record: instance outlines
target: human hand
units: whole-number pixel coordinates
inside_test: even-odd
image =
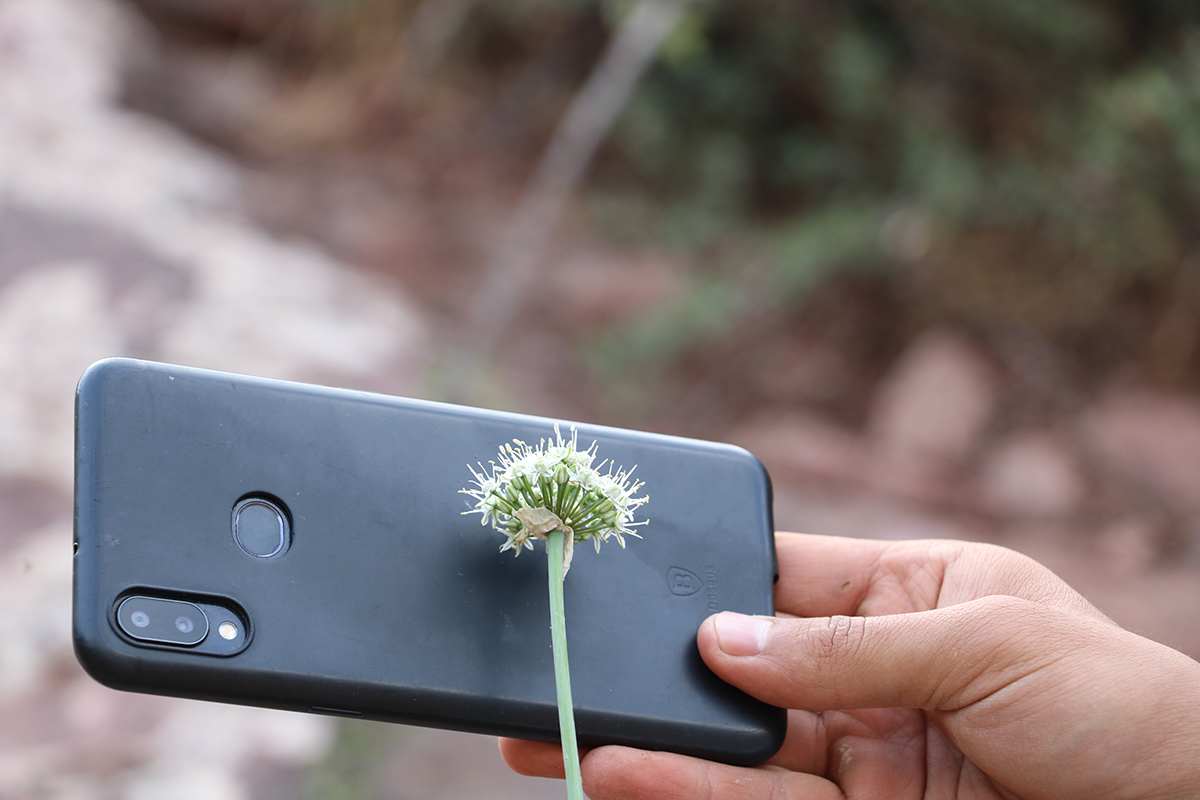
[[[704,621],[697,639],[704,661],[720,677],[763,701],[791,709],[786,740],[780,752],[760,768],[731,767],[680,755],[609,746],[590,750],[581,761],[585,789],[592,800],[693,800],[884,798],[998,798],[1099,800],[1200,797],[1200,665],[1180,653],[1121,629],[1043,566],[1015,552],[989,545],[948,541],[884,542],[780,533],[776,537],[781,577],[776,589],[777,618],[756,618],[725,612]],[[499,746],[510,767],[522,774],[562,777],[562,757],[559,745],[506,739]]]

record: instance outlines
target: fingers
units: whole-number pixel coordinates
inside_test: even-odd
[[[811,800],[841,798],[840,792],[828,782],[815,776],[772,767],[751,768],[733,767],[675,754],[647,752],[625,747],[609,746],[587,751],[580,760],[585,793],[593,800],[693,800],[698,797],[714,800],[738,800],[763,797],[800,798]],[[562,752],[559,744],[501,738],[499,742],[500,752],[509,767],[519,774],[538,777],[564,778]]]
[[[593,800],[757,800],[767,797],[783,800],[843,800],[843,793],[835,784],[815,774],[774,766],[753,768],[735,767],[670,753],[650,752],[610,745],[589,751],[581,762],[585,793]],[[898,778],[912,772],[920,759],[873,739],[848,736],[838,742],[834,771],[839,781],[868,796],[879,796],[895,785]],[[557,744],[500,739],[501,752],[509,766],[522,775],[563,778],[561,751]]]
[[[727,612],[710,617],[701,627],[698,642],[704,660],[720,677],[765,702],[789,708],[816,711],[869,708],[920,708],[928,710],[951,710],[971,704],[1055,660],[1080,633],[1081,619],[1019,598],[993,596],[939,610],[874,617],[839,616],[810,619],[781,619],[746,616]]]
[[[871,734],[872,728],[851,716],[834,712],[823,715],[793,710],[788,713],[788,726],[784,744],[780,751],[766,763],[793,771],[820,775],[826,773],[827,755],[830,742],[844,737]],[[556,743],[500,738],[498,743],[501,756],[511,770],[519,774],[533,777],[564,778],[564,768],[561,747]]]
[[[806,617],[853,616],[922,611],[938,607],[947,583],[946,576],[967,555],[973,561],[985,557],[989,546],[944,540],[921,540],[894,542],[779,532],[775,535],[780,577],[775,593],[776,609],[779,613]],[[1015,581],[1009,590],[991,589],[980,594],[1020,594]],[[1021,558],[1015,553],[999,548],[989,549]]]
[[[842,800],[842,792],[833,784],[823,778],[773,767],[744,768],[718,764],[678,754],[642,751],[624,747],[610,746],[591,750],[581,763],[585,793],[593,800],[726,800],[760,800],[767,797],[783,800]]]
[[[929,610],[992,595],[1009,595],[1106,619],[1104,615],[1049,570],[1026,556],[994,545],[943,540],[922,540],[891,542],[777,532],[776,545],[780,576],[775,595],[777,613],[804,617],[867,616]]]
[[[565,772],[562,748],[558,743],[535,741],[507,738],[500,738],[498,743],[500,754],[510,769],[519,774],[533,777],[564,778]]]
[[[779,532],[775,540],[780,577],[775,594],[777,612],[805,616],[830,616],[838,614],[855,614],[870,584],[885,544],[877,541]]]
[[[825,774],[827,767],[827,752],[831,742],[844,737],[871,734],[872,728],[851,716],[834,712],[823,715],[793,710],[788,714],[788,727],[784,743],[780,751],[766,763],[793,771],[814,774]],[[564,778],[564,767],[561,748],[557,743],[500,738],[498,743],[501,756],[511,770],[519,774],[533,777]]]

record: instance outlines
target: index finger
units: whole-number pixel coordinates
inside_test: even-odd
[[[884,543],[880,541],[783,532],[777,532],[775,540],[780,576],[775,589],[776,612],[807,617],[822,617],[838,615],[855,615],[870,585],[883,554]]]
[[[1018,552],[990,544],[945,540],[883,541],[779,532],[775,535],[780,577],[775,589],[776,612],[801,617],[869,616],[931,610],[991,595],[1009,595],[1049,606],[1071,610],[1109,621],[1101,612],[1048,569]]]

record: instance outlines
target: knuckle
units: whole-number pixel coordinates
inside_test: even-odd
[[[979,625],[987,630],[1007,632],[1014,628],[1018,629],[1028,627],[1044,616],[1045,609],[1042,605],[1019,597],[997,594],[981,598],[973,604],[972,613]]]
[[[826,663],[837,662],[854,657],[863,647],[866,618],[838,615],[829,618],[814,631],[814,652],[819,660]]]

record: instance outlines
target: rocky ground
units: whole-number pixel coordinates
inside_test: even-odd
[[[76,665],[70,643],[72,412],[74,384],[87,364],[105,356],[124,355],[400,393],[417,391],[428,327],[420,312],[397,285],[359,272],[305,242],[268,235],[239,209],[240,171],[225,158],[152,119],[120,110],[116,101],[121,60],[139,43],[139,23],[125,8],[100,0],[3,0],[0,10],[0,601],[0,795],[7,800],[42,798],[210,799],[305,797],[312,771],[334,748],[338,723],[326,718],[118,693],[99,686]],[[493,743],[481,737],[413,734],[387,766],[401,797],[537,796],[502,767]],[[466,756],[472,768],[445,771],[448,758]]]
[[[511,199],[486,169],[468,164],[444,178],[431,198],[415,168],[325,158],[302,167],[247,166],[161,119],[130,110],[119,101],[128,60],[154,47],[154,32],[129,7],[108,0],[0,0],[0,609],[0,798],[125,799],[361,797],[413,800],[562,796],[558,784],[511,776],[500,763],[491,739],[118,693],[87,679],[73,659],[69,636],[73,388],[86,364],[105,356],[124,355],[402,394],[428,395],[433,354],[453,330],[473,273],[461,265],[483,260]],[[770,399],[694,434],[741,443],[763,458],[775,479],[778,527],[878,538],[955,537],[999,542],[1028,553],[1053,567],[1120,623],[1200,657],[1200,406],[1194,398],[1150,392],[1131,378],[1054,406],[1054,413],[1022,413],[1022,401],[1054,382],[1055,364],[1028,347],[1001,347],[937,328],[914,339],[871,386],[860,422],[853,424],[792,399],[828,371],[831,355],[817,347],[788,349],[764,373]],[[560,380],[579,369],[560,332],[564,321],[608,320],[651,307],[678,289],[683,267],[666,257],[582,240],[560,242],[558,265],[538,286],[535,302],[552,311],[508,336],[501,358],[520,379],[504,398],[509,406],[573,419],[596,413]],[[204,117],[211,122],[243,96],[234,94]]]
[[[757,452],[777,480],[776,513],[779,527],[842,535],[882,538],[950,537],[994,542],[1027,553],[1051,567],[1122,625],[1195,656],[1200,655],[1200,517],[1196,516],[1200,493],[1200,405],[1192,398],[1163,395],[1118,381],[1076,411],[1028,422],[1007,420],[1003,402],[1013,380],[964,339],[945,331],[931,331],[918,338],[892,367],[874,397],[865,430],[852,431],[802,411],[768,411],[728,431],[725,437]]]

